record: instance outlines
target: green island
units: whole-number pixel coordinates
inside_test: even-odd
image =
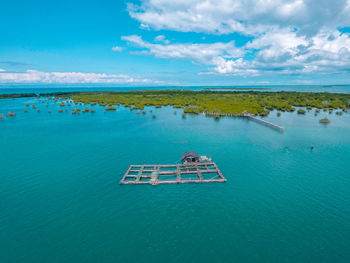
[[[145,90],[143,91],[137,91],[117,92],[113,91],[69,92],[47,93],[39,95],[49,99],[60,100],[59,107],[70,106],[73,100],[78,105],[86,104],[95,105],[106,106],[105,111],[116,111],[116,105],[123,105],[133,110],[143,110],[147,106],[154,106],[157,108],[164,106],[170,106],[184,109],[184,113],[195,114],[204,113],[210,115],[218,116],[222,115],[239,116],[245,111],[255,115],[266,116],[273,110],[279,110],[278,116],[280,116],[280,112],[292,112],[296,110],[296,107],[305,107],[308,111],[316,107],[315,115],[321,111],[328,111],[339,110],[335,113],[340,116],[350,108],[350,94],[332,93],[323,92],[319,93],[307,92],[274,92],[252,91],[215,91],[207,90],[201,91],[179,90]],[[34,97],[41,98],[34,94],[5,94],[0,96],[0,99],[18,98],[25,97]],[[304,114],[307,112],[303,109],[299,109],[298,114]],[[79,113],[81,109],[75,109],[75,113]],[[35,104],[31,105],[35,110]],[[29,103],[25,105],[29,108]]]
[[[40,96],[54,97],[61,100],[70,99],[79,104],[83,103],[93,105],[107,106],[106,110],[114,110],[114,105],[123,105],[134,110],[142,110],[147,106],[153,106],[157,107],[168,106],[172,106],[175,108],[183,108],[185,113],[198,114],[203,112],[207,114],[228,115],[239,115],[246,111],[252,114],[263,116],[267,116],[271,110],[276,110],[284,112],[291,112],[295,111],[295,107],[305,107],[309,110],[313,108],[325,111],[332,111],[336,109],[346,111],[350,106],[350,94],[331,93],[293,92],[283,92],[239,91],[232,92],[218,91],[200,91],[178,90],[148,90],[146,91],[139,91],[117,92],[110,91],[92,92],[65,92],[42,94]]]

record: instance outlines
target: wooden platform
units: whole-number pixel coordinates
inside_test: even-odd
[[[131,165],[121,180],[119,184],[149,184],[153,185],[164,184],[171,184],[194,183],[219,183],[226,182],[226,180],[217,166],[214,162],[210,162],[206,163],[179,164],[175,165]]]

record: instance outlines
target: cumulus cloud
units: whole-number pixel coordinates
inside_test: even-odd
[[[215,62],[212,61],[218,57],[222,57],[237,58],[243,55],[244,53],[241,49],[236,47],[234,41],[232,41],[225,43],[220,42],[211,44],[203,44],[205,43],[197,44],[156,44],[144,41],[139,35],[123,36],[122,39],[143,49],[142,54],[148,54],[153,55],[160,58],[168,58],[187,59],[207,65],[211,65]]]
[[[0,67],[0,72],[5,72],[6,70],[5,69],[1,69]]]
[[[350,73],[350,41],[349,34],[341,34],[338,28],[350,26],[350,0],[271,0],[175,0],[171,1],[161,0],[142,0],[140,4],[128,4],[128,9],[130,16],[139,21],[142,27],[151,30],[172,30],[180,32],[195,32],[219,35],[237,32],[243,35],[250,35],[253,39],[241,47],[235,47],[235,41],[212,43],[169,44],[163,35],[156,37],[154,43],[146,42],[139,36],[133,36],[123,37],[123,39],[144,50],[134,52],[134,54],[150,54],[162,58],[177,58],[186,59],[208,66],[209,72],[214,72],[222,74],[262,74],[267,72],[282,73]]]
[[[239,32],[243,34],[251,34],[256,35],[267,31],[272,28],[287,27],[294,27],[306,34],[316,34],[321,28],[329,28],[334,29],[338,27],[347,26],[350,24],[350,0],[276,0],[272,1],[268,0],[261,1],[251,0],[174,0],[170,1],[162,0],[142,0],[140,5],[128,4],[129,15],[140,22],[143,28],[152,28],[157,30],[166,29],[185,32],[201,32],[219,34],[226,34],[234,32]]]
[[[254,62],[255,68],[266,69],[277,69],[277,71],[285,71],[289,73],[297,72],[298,73],[313,73],[318,72],[325,73],[348,72],[350,68],[350,39],[348,34],[340,34],[338,30],[330,31],[322,30],[317,35],[310,37],[299,35],[295,32],[282,31],[276,32],[269,32],[247,44],[247,48],[260,50],[256,54]]]
[[[166,39],[164,35],[159,35],[153,39],[155,40],[153,41],[157,42],[161,42],[167,44],[171,43],[170,42],[170,41]]]
[[[313,37],[307,37],[296,32],[296,31],[284,30],[280,30],[270,31],[251,41],[242,47],[236,47],[234,40],[223,44],[222,42],[207,44],[194,44],[190,43],[184,44],[167,44],[151,43],[143,40],[140,36],[134,35],[122,37],[122,39],[135,46],[142,49],[134,54],[140,54],[153,55],[160,58],[166,58],[187,59],[200,64],[208,66],[209,72],[214,72],[222,74],[243,75],[257,75],[268,72],[281,73],[325,73],[350,72],[350,39],[348,34],[340,34],[338,30],[330,31],[323,30]],[[253,58],[247,58],[253,54]]]
[[[262,36],[253,40],[245,45],[245,51],[255,54],[254,58],[250,60],[239,59],[236,61],[221,59],[215,69],[218,73],[227,74],[234,74],[238,71],[244,71],[245,68],[248,75],[252,73],[259,74],[271,72],[277,74],[292,74],[297,73],[301,74],[314,73],[326,74],[335,73],[350,73],[350,39],[348,34],[340,34],[338,30],[332,31],[321,31],[316,35],[312,37],[307,37],[287,30],[280,31],[268,32]]]
[[[112,51],[119,52],[123,51],[123,48],[119,46],[114,46],[113,48],[112,46]]]
[[[215,66],[213,70],[218,73],[222,74],[239,75],[248,75],[246,74],[253,75],[259,75],[259,71],[253,68],[250,62],[245,61],[241,58],[236,59],[236,60],[231,59],[227,60],[220,57],[216,59],[215,60]]]
[[[13,73],[9,72],[0,72],[0,83],[107,83],[111,84],[128,83],[149,83],[153,81],[145,78],[135,78],[125,75],[108,74],[92,73],[70,72],[43,72],[35,70],[26,70],[28,71],[18,73],[18,72]]]

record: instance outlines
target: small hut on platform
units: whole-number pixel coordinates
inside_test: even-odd
[[[193,151],[190,151],[183,153],[181,159],[182,163],[194,163],[199,162],[200,157],[199,156],[198,154]]]

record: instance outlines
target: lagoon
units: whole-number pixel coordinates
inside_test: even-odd
[[[16,117],[0,120],[0,180],[0,254],[3,262],[230,262],[349,262],[350,224],[350,162],[350,113],[339,115],[321,111],[316,118],[313,110],[301,116],[294,112],[284,112],[279,118],[274,110],[265,119],[285,127],[285,133],[280,133],[259,124],[242,119],[222,118],[217,120],[200,115],[188,115],[186,119],[181,118],[182,109],[164,108],[145,107],[146,114],[138,114],[120,105],[116,111],[105,112],[103,107],[93,106],[96,112],[72,115],[70,111],[59,113],[60,105],[51,103],[47,107],[34,98],[0,99],[0,113],[16,112]],[[173,163],[179,161],[182,152],[192,150],[212,157],[228,181],[223,184],[139,186],[120,186],[119,181],[130,164],[149,163]],[[35,104],[40,113],[31,108],[25,113],[26,103]],[[332,121],[325,126],[318,121],[325,116]],[[27,88],[26,93],[38,90]]]

